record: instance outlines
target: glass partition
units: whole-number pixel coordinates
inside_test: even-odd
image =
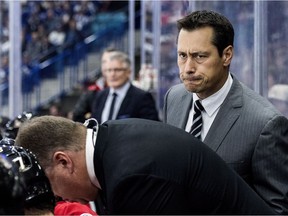
[[[266,79],[268,82],[268,97],[271,102],[283,113],[288,117],[288,51],[287,53],[288,45],[288,1],[268,1],[268,7],[267,20],[268,32],[267,57],[268,73]]]
[[[219,12],[226,16],[233,24],[235,32],[234,51],[234,55],[230,69],[232,74],[248,86],[269,99],[278,109],[288,117],[288,74],[287,70],[288,56],[287,48],[288,26],[288,2],[284,1],[158,1],[160,5],[158,8],[159,12],[155,11],[157,7],[153,6],[152,1],[142,1],[146,4],[145,19],[147,23],[158,23],[158,27],[161,31],[157,41],[149,44],[149,35],[155,34],[151,28],[142,29],[142,35],[145,35],[146,40],[142,48],[145,49],[145,64],[153,64],[153,59],[160,59],[159,65],[154,69],[158,71],[158,86],[157,91],[159,95],[159,108],[162,109],[164,97],[167,90],[172,86],[180,82],[178,72],[176,50],[176,40],[177,36],[176,21],[184,15],[192,11],[205,9]],[[153,45],[157,44],[160,46],[158,53],[154,52]],[[150,56],[146,53],[151,49]],[[156,16],[157,13],[161,14],[160,17]]]
[[[248,86],[266,97],[283,113],[288,117],[288,74],[287,69],[288,59],[287,44],[288,34],[288,1],[221,1],[163,0],[159,1],[153,0],[141,0],[141,25],[140,33],[141,37],[140,46],[135,48],[140,50],[140,71],[135,71],[135,78],[140,87],[153,93],[155,97],[161,116],[161,112],[163,105],[164,95],[171,86],[180,83],[177,64],[176,40],[177,36],[176,21],[192,11],[204,9],[217,11],[228,17],[234,26],[235,32],[234,55],[230,69],[232,74]],[[44,103],[58,94],[71,88],[90,74],[94,74],[99,67],[98,61],[102,48],[110,44],[127,52],[130,42],[127,35],[129,22],[126,10],[116,12],[119,8],[115,2],[109,6],[115,7],[112,13],[101,12],[94,15],[85,29],[85,40],[80,43],[72,49],[62,50],[48,49],[45,40],[41,42],[46,51],[53,51],[48,53],[49,60],[38,56],[41,60],[37,65],[32,64],[21,68],[23,72],[22,89],[24,109],[32,109]],[[8,93],[8,65],[7,52],[9,43],[8,36],[7,2],[0,0],[0,8],[2,12],[0,19],[1,58],[0,65],[0,106],[2,113],[7,113]],[[43,12],[38,7],[40,2],[27,1],[27,6],[31,6],[40,16],[30,16],[35,22],[43,16]],[[22,25],[28,22],[27,13],[27,8],[23,6]],[[82,1],[73,1],[70,6],[76,5]],[[49,75],[55,80],[51,87]],[[22,61],[26,62],[23,54]],[[44,87],[47,82],[49,88]],[[122,1],[127,5],[127,1]],[[94,2],[97,7],[98,3]]]

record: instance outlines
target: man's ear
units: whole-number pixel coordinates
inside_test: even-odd
[[[59,167],[60,168],[64,169],[68,169],[68,170],[70,173],[73,172],[74,167],[73,166],[73,162],[70,157],[66,152],[60,151],[58,151],[54,153],[53,157],[53,161],[54,165]]]
[[[226,47],[223,51],[222,60],[223,58],[223,64],[224,66],[228,66],[232,63],[231,62],[233,55],[233,46],[230,45]]]

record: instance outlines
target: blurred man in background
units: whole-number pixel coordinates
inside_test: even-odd
[[[109,57],[112,53],[116,51],[116,49],[112,48],[108,48],[103,51],[101,59],[101,70],[100,77],[90,85],[88,86],[86,91],[81,94],[73,110],[73,115],[72,120],[84,123],[85,120],[91,117],[92,107],[93,101],[94,101],[99,90],[106,88],[107,86],[106,80],[104,74],[105,69],[106,71],[107,64]]]
[[[92,117],[96,119],[100,122],[104,122],[108,120],[114,119],[133,118],[140,118],[154,120],[158,121],[159,119],[155,101],[151,93],[138,88],[132,84],[130,79],[131,73],[131,63],[129,58],[127,54],[122,52],[113,52],[110,56],[109,60],[104,71],[104,76],[105,76],[108,87],[98,93],[93,105]]]

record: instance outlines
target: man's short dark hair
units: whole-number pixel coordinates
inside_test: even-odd
[[[234,30],[232,25],[228,19],[224,16],[218,13],[213,11],[202,10],[200,11],[195,11],[181,19],[177,21],[177,26],[179,33],[181,29],[186,29],[184,30],[191,31],[197,29],[206,27],[210,27],[213,29],[214,35],[212,40],[212,44],[216,46],[220,57],[221,55],[222,57],[223,51],[227,46],[232,45],[233,47],[234,39]]]

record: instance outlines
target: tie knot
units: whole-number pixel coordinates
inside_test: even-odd
[[[204,108],[201,103],[200,100],[196,100],[194,104],[194,108],[196,111],[196,109],[200,111],[203,111],[204,109]]]
[[[116,97],[117,95],[116,91],[115,93],[114,91],[112,94],[113,97]]]

